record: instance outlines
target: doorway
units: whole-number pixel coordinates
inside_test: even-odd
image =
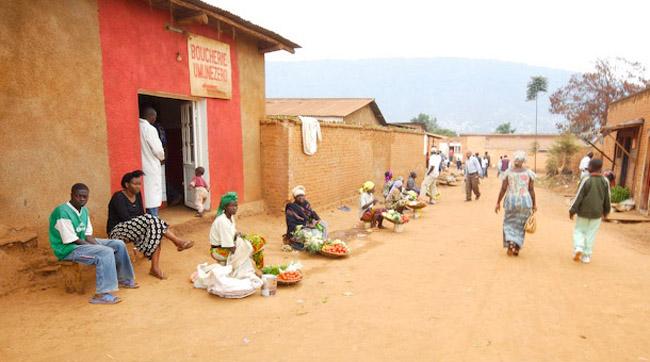
[[[645,174],[644,176],[643,183],[642,197],[640,201],[640,210],[647,212],[650,206],[650,146],[650,135],[648,138],[646,154]]]
[[[140,114],[148,107],[154,108],[157,113],[157,120],[154,125],[158,130],[161,141],[165,150],[165,159],[162,169],[163,200],[167,207],[183,204],[195,210],[193,189],[188,186],[194,177],[196,167],[201,166],[205,169],[204,179],[209,183],[209,174],[207,140],[207,126],[204,100],[198,100],[184,99],[147,94],[139,94],[138,98]],[[205,209],[209,210],[210,201],[209,196],[204,205]]]
[[[629,166],[630,160],[628,156],[632,149],[632,145],[633,135],[628,134],[628,132],[620,132],[617,136],[617,142],[622,145],[625,152],[619,149],[619,155],[622,159],[621,168],[618,185],[625,189],[628,176]]]

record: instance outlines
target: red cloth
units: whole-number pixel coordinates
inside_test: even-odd
[[[203,187],[207,189],[209,189],[208,185],[207,184],[204,179],[200,176],[195,176],[192,180],[191,185],[194,187]]]

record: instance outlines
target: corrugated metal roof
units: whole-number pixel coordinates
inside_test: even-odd
[[[174,16],[190,16],[203,12],[209,17],[209,26],[226,28],[228,24],[240,30],[239,31],[247,34],[257,39],[262,42],[265,49],[260,49],[264,52],[278,50],[286,50],[292,53],[301,46],[275,33],[261,27],[227,11],[209,4],[200,0],[142,0],[157,8],[170,9]]]
[[[374,102],[374,98],[267,98],[266,103],[266,111],[267,115],[276,116],[298,116],[345,117],[369,104]]]

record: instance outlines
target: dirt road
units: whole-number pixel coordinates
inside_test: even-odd
[[[16,294],[0,298],[0,361],[218,361],[433,361],[650,361],[650,257],[646,240],[632,240],[615,233],[621,225],[604,224],[597,237],[591,265],[580,264],[571,261],[572,222],[568,218],[565,198],[538,188],[539,212],[537,234],[529,235],[519,258],[507,257],[501,246],[501,218],[493,212],[499,184],[493,177],[481,183],[484,195],[479,202],[463,203],[464,196],[458,188],[444,188],[441,204],[425,209],[423,218],[408,223],[401,235],[388,230],[358,237],[356,205],[349,211],[320,211],[332,228],[348,234],[353,255],[344,261],[279,251],[284,222],[281,217],[257,216],[239,220],[239,230],[266,234],[271,244],[265,254],[267,264],[283,263],[295,258],[304,261],[306,278],[296,286],[281,288],[275,297],[252,296],[241,300],[225,300],[192,288],[187,278],[197,264],[208,260],[208,224],[190,235],[199,245],[183,254],[175,251],[169,242],[163,246],[162,265],[171,279],[162,282],[147,276],[148,263],[143,261],[135,266],[142,288],[117,293],[125,301],[115,306],[89,305],[90,292],[83,296],[65,294],[60,286],[36,293]],[[87,271],[87,290],[94,288],[94,272]]]

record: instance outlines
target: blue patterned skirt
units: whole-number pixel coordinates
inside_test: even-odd
[[[532,212],[532,208],[524,208],[520,209],[506,209],[503,225],[503,247],[507,249],[508,242],[513,242],[521,248],[523,246],[525,233],[524,226],[526,221]]]

